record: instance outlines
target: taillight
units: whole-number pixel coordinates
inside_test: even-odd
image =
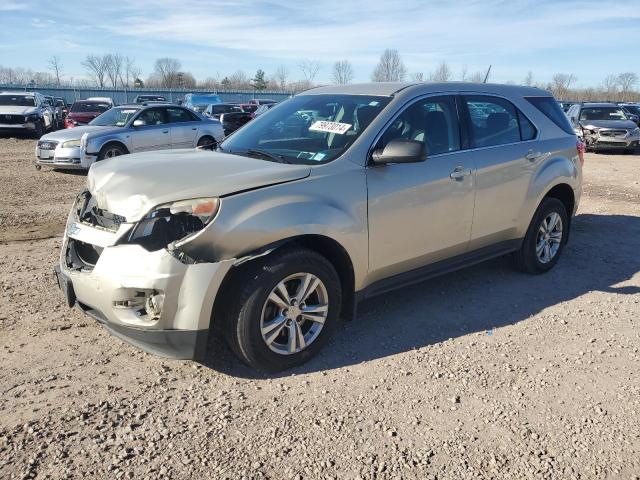
[[[586,145],[582,141],[578,139],[576,145],[577,151],[579,158],[581,166],[581,168],[584,164],[584,156],[586,149]]]

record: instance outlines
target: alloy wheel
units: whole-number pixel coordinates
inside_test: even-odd
[[[557,212],[552,212],[544,218],[540,226],[536,239],[536,254],[539,261],[544,264],[548,263],[555,257],[559,250],[562,241],[563,229],[562,219]]]
[[[297,273],[287,277],[276,285],[269,294],[262,309],[260,327],[263,340],[269,349],[276,353],[283,355],[289,355],[297,353],[308,347],[317,339],[324,326],[328,313],[329,307],[327,290],[324,284],[318,277],[310,273]]]

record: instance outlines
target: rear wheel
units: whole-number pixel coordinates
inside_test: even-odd
[[[557,263],[563,248],[566,243],[569,225],[567,212],[563,203],[555,198],[544,198],[533,217],[520,250],[514,253],[514,262],[516,267],[523,272],[534,274],[543,273],[550,270]]]
[[[268,371],[281,371],[303,363],[316,354],[338,323],[341,301],[341,291],[339,277],[330,262],[316,252],[305,249],[296,249],[274,254],[262,262],[247,266],[240,272],[232,289],[236,294],[231,296],[225,318],[224,334],[231,348],[247,364],[259,370]]]
[[[100,160],[116,157],[121,155],[125,155],[127,153],[125,149],[120,145],[112,143],[106,145],[101,149],[97,158],[98,162]]]

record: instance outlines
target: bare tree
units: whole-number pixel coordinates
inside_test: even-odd
[[[91,77],[99,87],[104,87],[108,61],[106,55],[102,55],[89,54],[86,58],[82,63]]]
[[[419,82],[423,82],[424,80],[424,73],[422,72],[416,72],[412,74],[411,73],[411,77],[412,81]]]
[[[435,82],[446,82],[450,80],[452,74],[450,68],[446,62],[442,61],[431,76],[431,80]]]
[[[273,77],[274,78],[274,82],[283,92],[286,88],[287,81],[289,74],[288,68],[284,65],[279,65],[277,68],[275,73]]]
[[[56,79],[56,84],[59,88],[60,84],[60,79],[63,66],[62,65],[59,56],[55,55],[48,60],[48,67],[53,73]]]
[[[638,74],[631,72],[625,72],[617,75],[617,83],[620,88],[621,96],[621,101],[626,101],[629,94],[634,88],[638,81]]]
[[[139,67],[135,63],[135,59],[128,56],[124,58],[123,74],[124,76],[121,75],[121,84],[126,87],[129,88],[136,79],[136,78],[140,76],[141,71]]]
[[[464,82],[467,81],[468,72],[468,68],[467,65],[463,65],[461,68],[460,75],[460,80]]]
[[[527,86],[533,86],[534,84],[534,78],[533,73],[532,71],[528,71],[528,72],[524,79],[523,84]]]
[[[470,82],[475,83],[481,83],[485,80],[486,73],[481,71],[477,71],[470,75],[469,80]]]
[[[125,60],[123,56],[117,53],[115,54],[107,54],[104,56],[106,65],[106,75],[114,89],[117,87],[119,80],[122,85],[122,80],[123,68],[125,65]]]
[[[350,62],[346,60],[341,60],[334,63],[332,76],[334,84],[349,84],[353,80],[354,74],[353,69]]]
[[[242,70],[238,70],[231,75],[227,77],[229,81],[229,88],[236,89],[244,90],[253,89],[249,77]]]
[[[552,92],[556,98],[561,98],[565,97],[569,90],[571,83],[577,79],[573,74],[558,73],[553,75],[551,83],[550,88]]]
[[[371,77],[373,82],[384,82],[401,81],[405,78],[407,71],[405,66],[397,50],[393,49],[386,49],[381,56],[379,62],[373,72]]]
[[[320,69],[320,64],[318,61],[309,59],[303,59],[298,65],[307,83],[310,85],[312,84]]]
[[[181,62],[174,58],[164,57],[156,60],[154,66],[154,72],[162,87],[169,88],[176,88],[178,81],[178,74],[181,69]]]

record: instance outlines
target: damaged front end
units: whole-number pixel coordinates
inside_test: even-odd
[[[216,294],[226,274],[234,264],[235,259],[213,262],[197,262],[184,254],[178,246],[194,237],[214,219],[219,207],[219,199],[201,199],[176,202],[160,205],[137,222],[127,222],[126,218],[102,208],[89,191],[84,191],[77,197],[68,220],[57,275],[59,283],[72,303],[107,327],[112,333],[152,353],[178,358],[194,358],[202,353],[202,338],[207,336]]]

